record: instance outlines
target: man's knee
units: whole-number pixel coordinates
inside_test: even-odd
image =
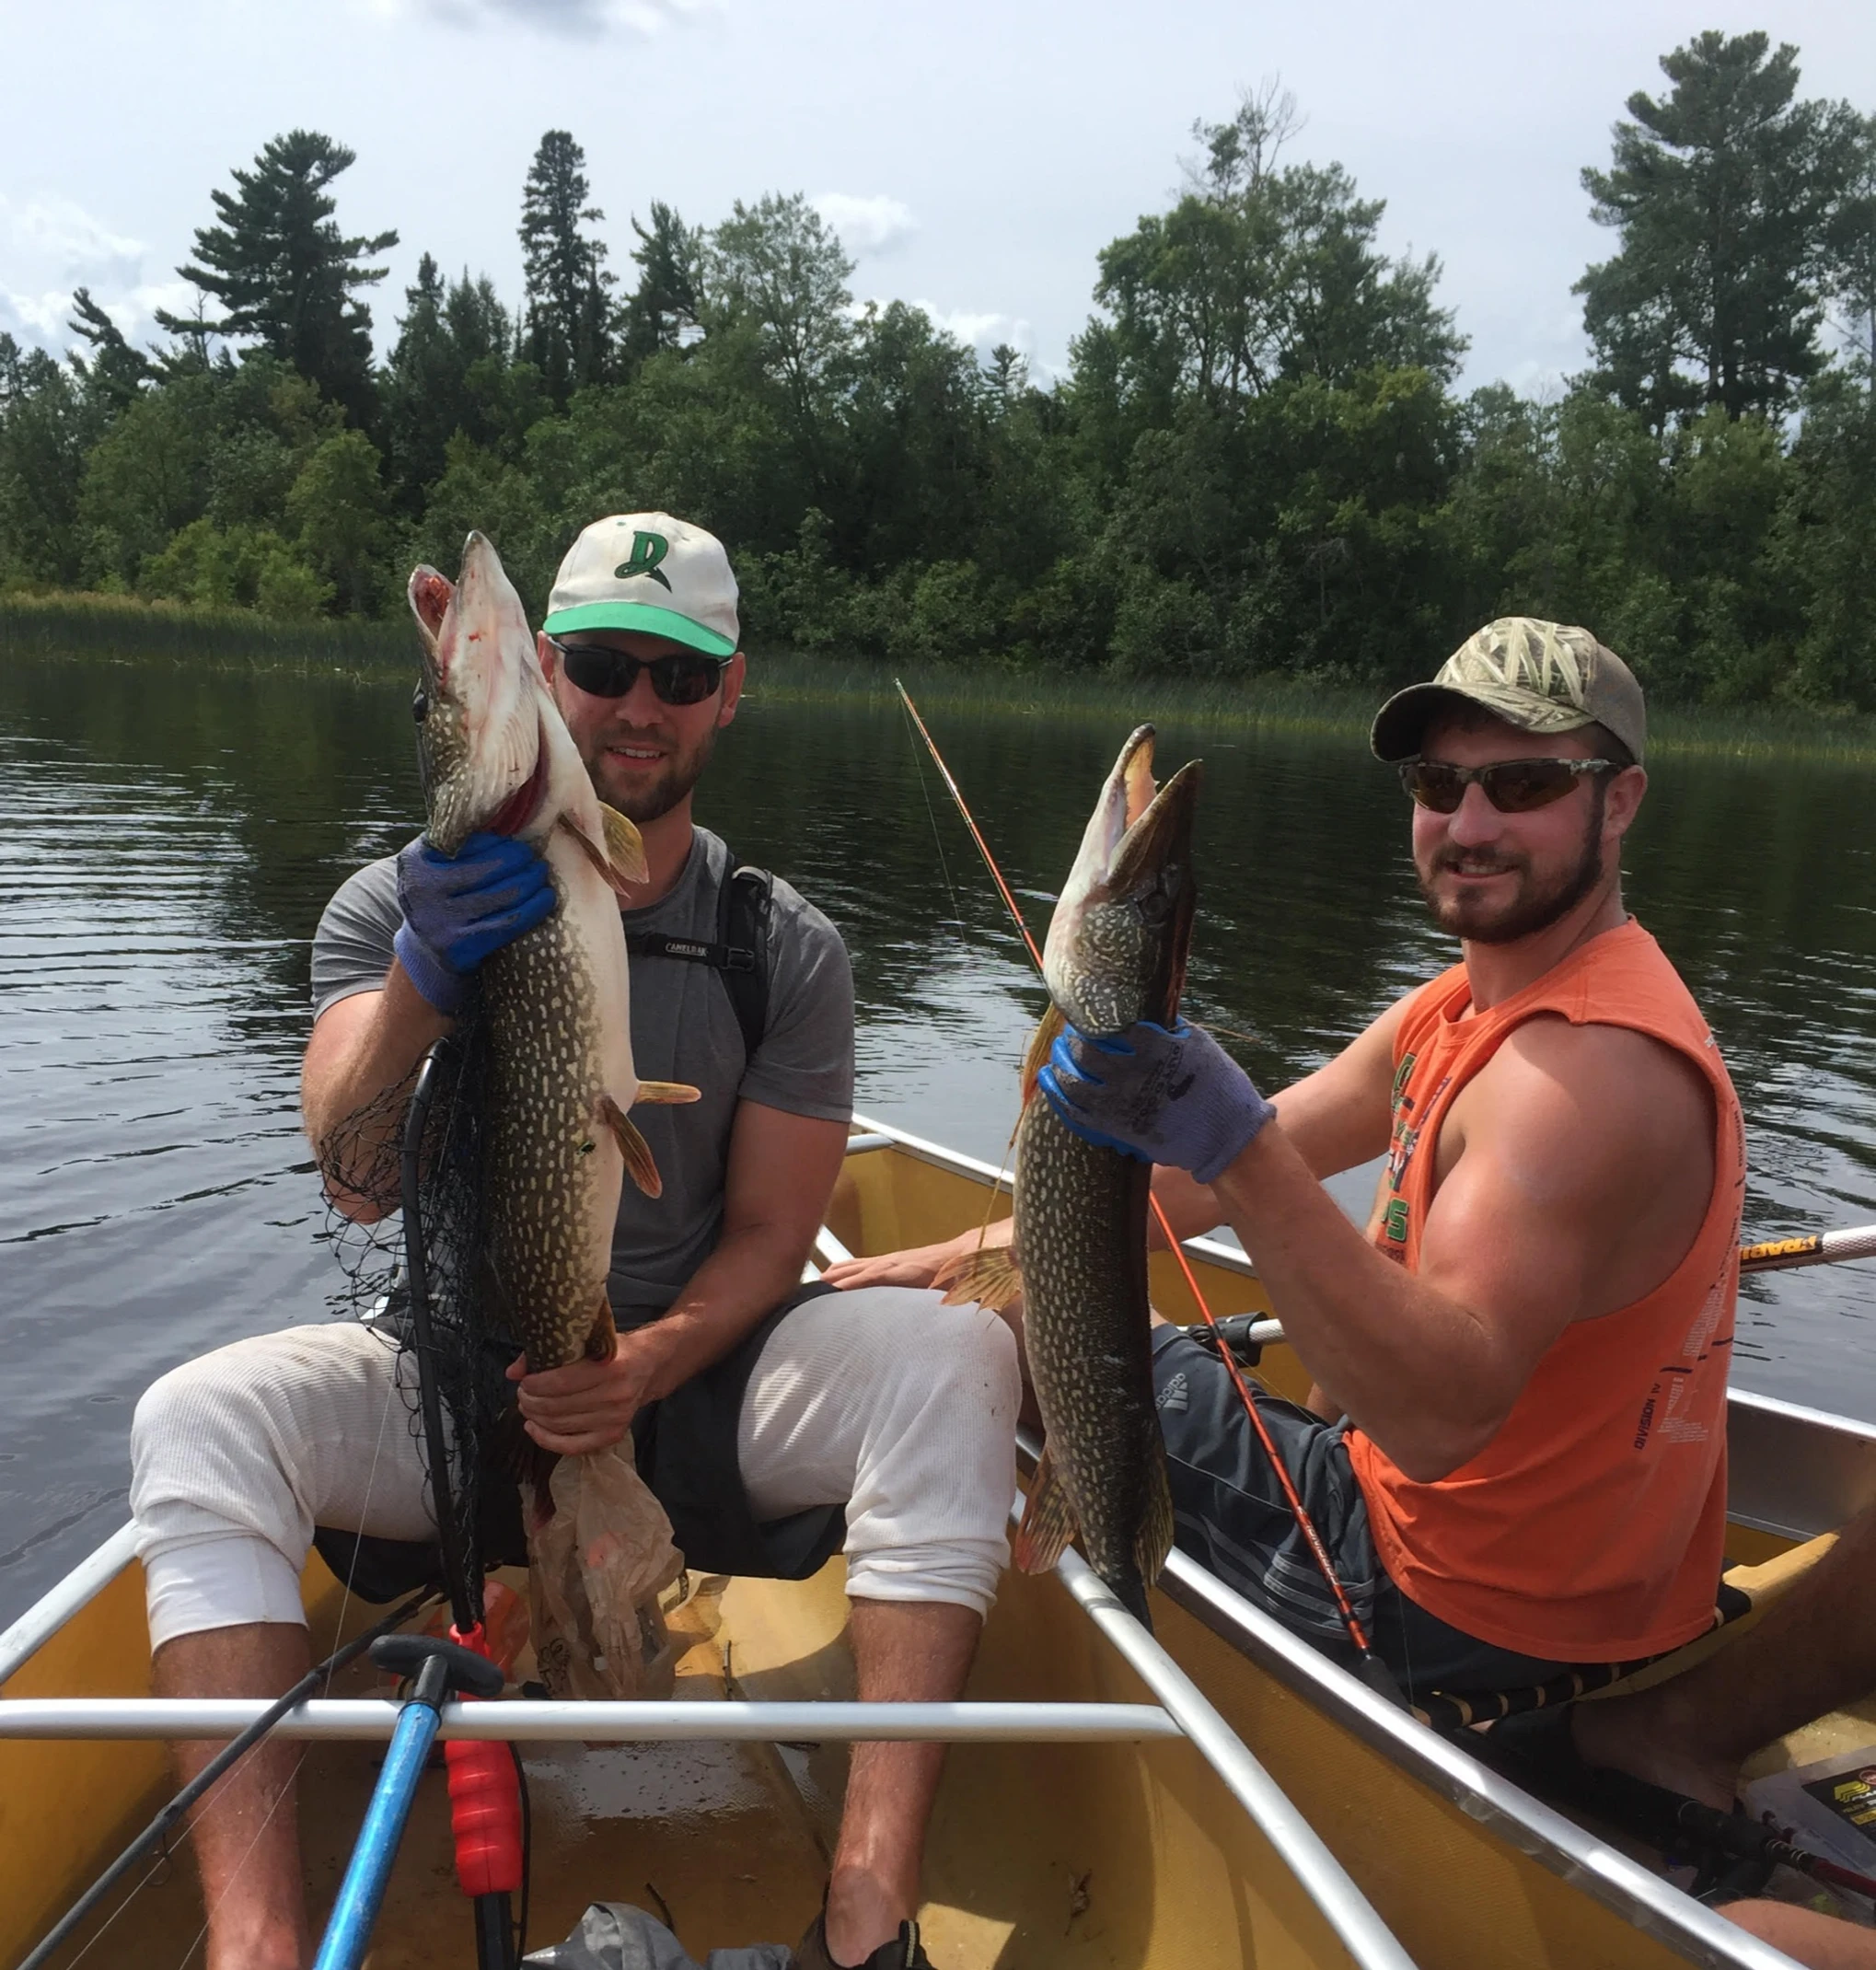
[[[1015,1339],[1005,1321],[974,1304],[947,1305],[933,1292],[909,1288],[882,1288],[871,1290],[902,1303],[880,1311],[889,1315],[889,1337],[880,1346],[878,1363],[885,1378],[922,1406],[936,1402],[979,1410],[1006,1430],[1013,1430],[1022,1393]]]
[[[154,1509],[181,1505],[236,1512],[257,1489],[291,1492],[281,1457],[285,1401],[279,1380],[251,1373],[231,1347],[181,1364],[152,1384],[135,1406],[132,1432],[132,1509],[141,1522]]]

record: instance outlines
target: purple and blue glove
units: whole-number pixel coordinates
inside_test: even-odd
[[[547,864],[533,846],[510,837],[480,831],[468,837],[456,857],[445,856],[420,836],[398,854],[398,891],[404,920],[395,936],[395,955],[419,994],[438,1012],[453,1015],[463,1004],[474,971],[489,956],[522,936],[550,914],[557,899]]]
[[[1180,1021],[1169,1029],[1149,1022],[1138,1023],[1114,1037],[1095,1038],[1069,1028],[1055,1043],[1038,1083],[1057,1117],[1083,1140],[1152,1163],[1187,1169],[1201,1184],[1214,1181],[1277,1112],[1236,1063],[1204,1029]]]

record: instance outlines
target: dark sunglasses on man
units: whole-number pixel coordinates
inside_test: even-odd
[[[1450,815],[1458,810],[1468,784],[1478,783],[1491,805],[1500,813],[1516,814],[1538,809],[1565,796],[1581,774],[1623,770],[1616,762],[1604,759],[1517,759],[1472,768],[1414,758],[1399,763],[1398,770],[1404,789],[1419,805],[1434,812]]]
[[[647,659],[605,646],[564,642],[550,634],[545,640],[556,650],[567,678],[580,690],[593,696],[609,699],[624,698],[632,689],[642,669],[649,675],[654,692],[662,702],[674,706],[692,706],[709,698],[717,690],[727,657],[720,658],[691,651],[679,651]]]

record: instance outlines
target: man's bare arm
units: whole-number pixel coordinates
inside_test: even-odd
[[[1666,1049],[1633,1032],[1540,1018],[1519,1028],[1466,1091],[1463,1142],[1437,1193],[1422,1234],[1419,1272],[1412,1276],[1375,1249],[1327,1197],[1281,1127],[1264,1129],[1215,1186],[1285,1322],[1286,1335],[1318,1385],[1412,1478],[1429,1482],[1450,1474],[1483,1449],[1505,1420],[1542,1355],[1569,1325],[1638,1299],[1671,1274],[1698,1233],[1714,1180],[1712,1104],[1695,1071]]]
[[[521,1379],[520,1406],[530,1434],[546,1448],[565,1454],[584,1454],[620,1441],[640,1406],[659,1398],[727,1353],[797,1286],[845,1155],[846,1124],[796,1116],[747,1100],[739,1103],[733,1129],[725,1183],[724,1223],[719,1243],[662,1319],[620,1337],[619,1351],[608,1363],[579,1362]]]
[[[1334,1060],[1271,1098],[1291,1141],[1318,1178],[1355,1166],[1384,1153],[1387,1147],[1394,1037],[1406,1000],[1386,1010]],[[853,1260],[828,1269],[828,1279],[843,1287],[898,1284],[928,1287],[946,1265],[962,1259],[980,1244],[995,1246],[1010,1244],[1013,1227],[1008,1218],[932,1245]],[[1228,1213],[1212,1190],[1181,1169],[1156,1166],[1152,1186],[1176,1238],[1202,1235],[1224,1223]],[[1148,1223],[1149,1245],[1158,1249],[1167,1242],[1156,1217]]]
[[[423,1000],[394,960],[381,991],[354,993],[331,1004],[315,1023],[303,1060],[301,1092],[303,1123],[309,1141],[322,1160],[336,1130],[407,1076],[430,1046],[454,1024]],[[383,1207],[342,1190],[329,1178],[328,1193],[336,1208],[359,1222],[369,1223],[385,1214]],[[346,1146],[345,1160],[356,1169],[371,1160],[374,1145],[364,1139]]]

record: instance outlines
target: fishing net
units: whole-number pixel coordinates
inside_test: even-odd
[[[515,1552],[487,1553],[493,1480],[486,1466],[514,1397],[504,1371],[521,1349],[504,1327],[492,1289],[483,1237],[482,1154],[489,1059],[487,1028],[474,994],[435,1057],[420,1147],[418,1194],[431,1344],[417,1366],[434,1380],[442,1403],[447,1443],[446,1486],[469,1593],[479,1602],[485,1566],[519,1558]],[[411,1311],[402,1212],[402,1147],[420,1069],[415,1070],[342,1123],[320,1147],[318,1164],[329,1190],[365,1203],[376,1221],[363,1223],[331,1208],[330,1236],[346,1284],[338,1297],[345,1310],[392,1336],[415,1360],[421,1352]],[[400,1378],[414,1418],[418,1394],[414,1376]],[[428,1469],[428,1439],[416,1433]],[[430,1472],[434,1511],[436,1474]]]
[[[438,1388],[447,1437],[446,1487],[468,1599],[479,1607],[487,1567],[520,1560],[524,1519],[538,1671],[554,1696],[625,1698],[669,1694],[677,1653],[659,1597],[683,1572],[666,1512],[635,1470],[630,1436],[610,1449],[557,1462],[538,1501],[523,1482],[519,1518],[512,1509],[524,1440],[516,1425],[507,1368],[523,1348],[510,1329],[487,1252],[484,1173],[490,1034],[475,996],[437,1054],[425,1094],[418,1156],[417,1204],[430,1344],[422,1347],[411,1309],[411,1279],[402,1216],[404,1141],[421,1068],[348,1118],[323,1145],[318,1161],[330,1189],[367,1203],[376,1222],[360,1224],[334,1209],[332,1231],[352,1313],[392,1334]]]

